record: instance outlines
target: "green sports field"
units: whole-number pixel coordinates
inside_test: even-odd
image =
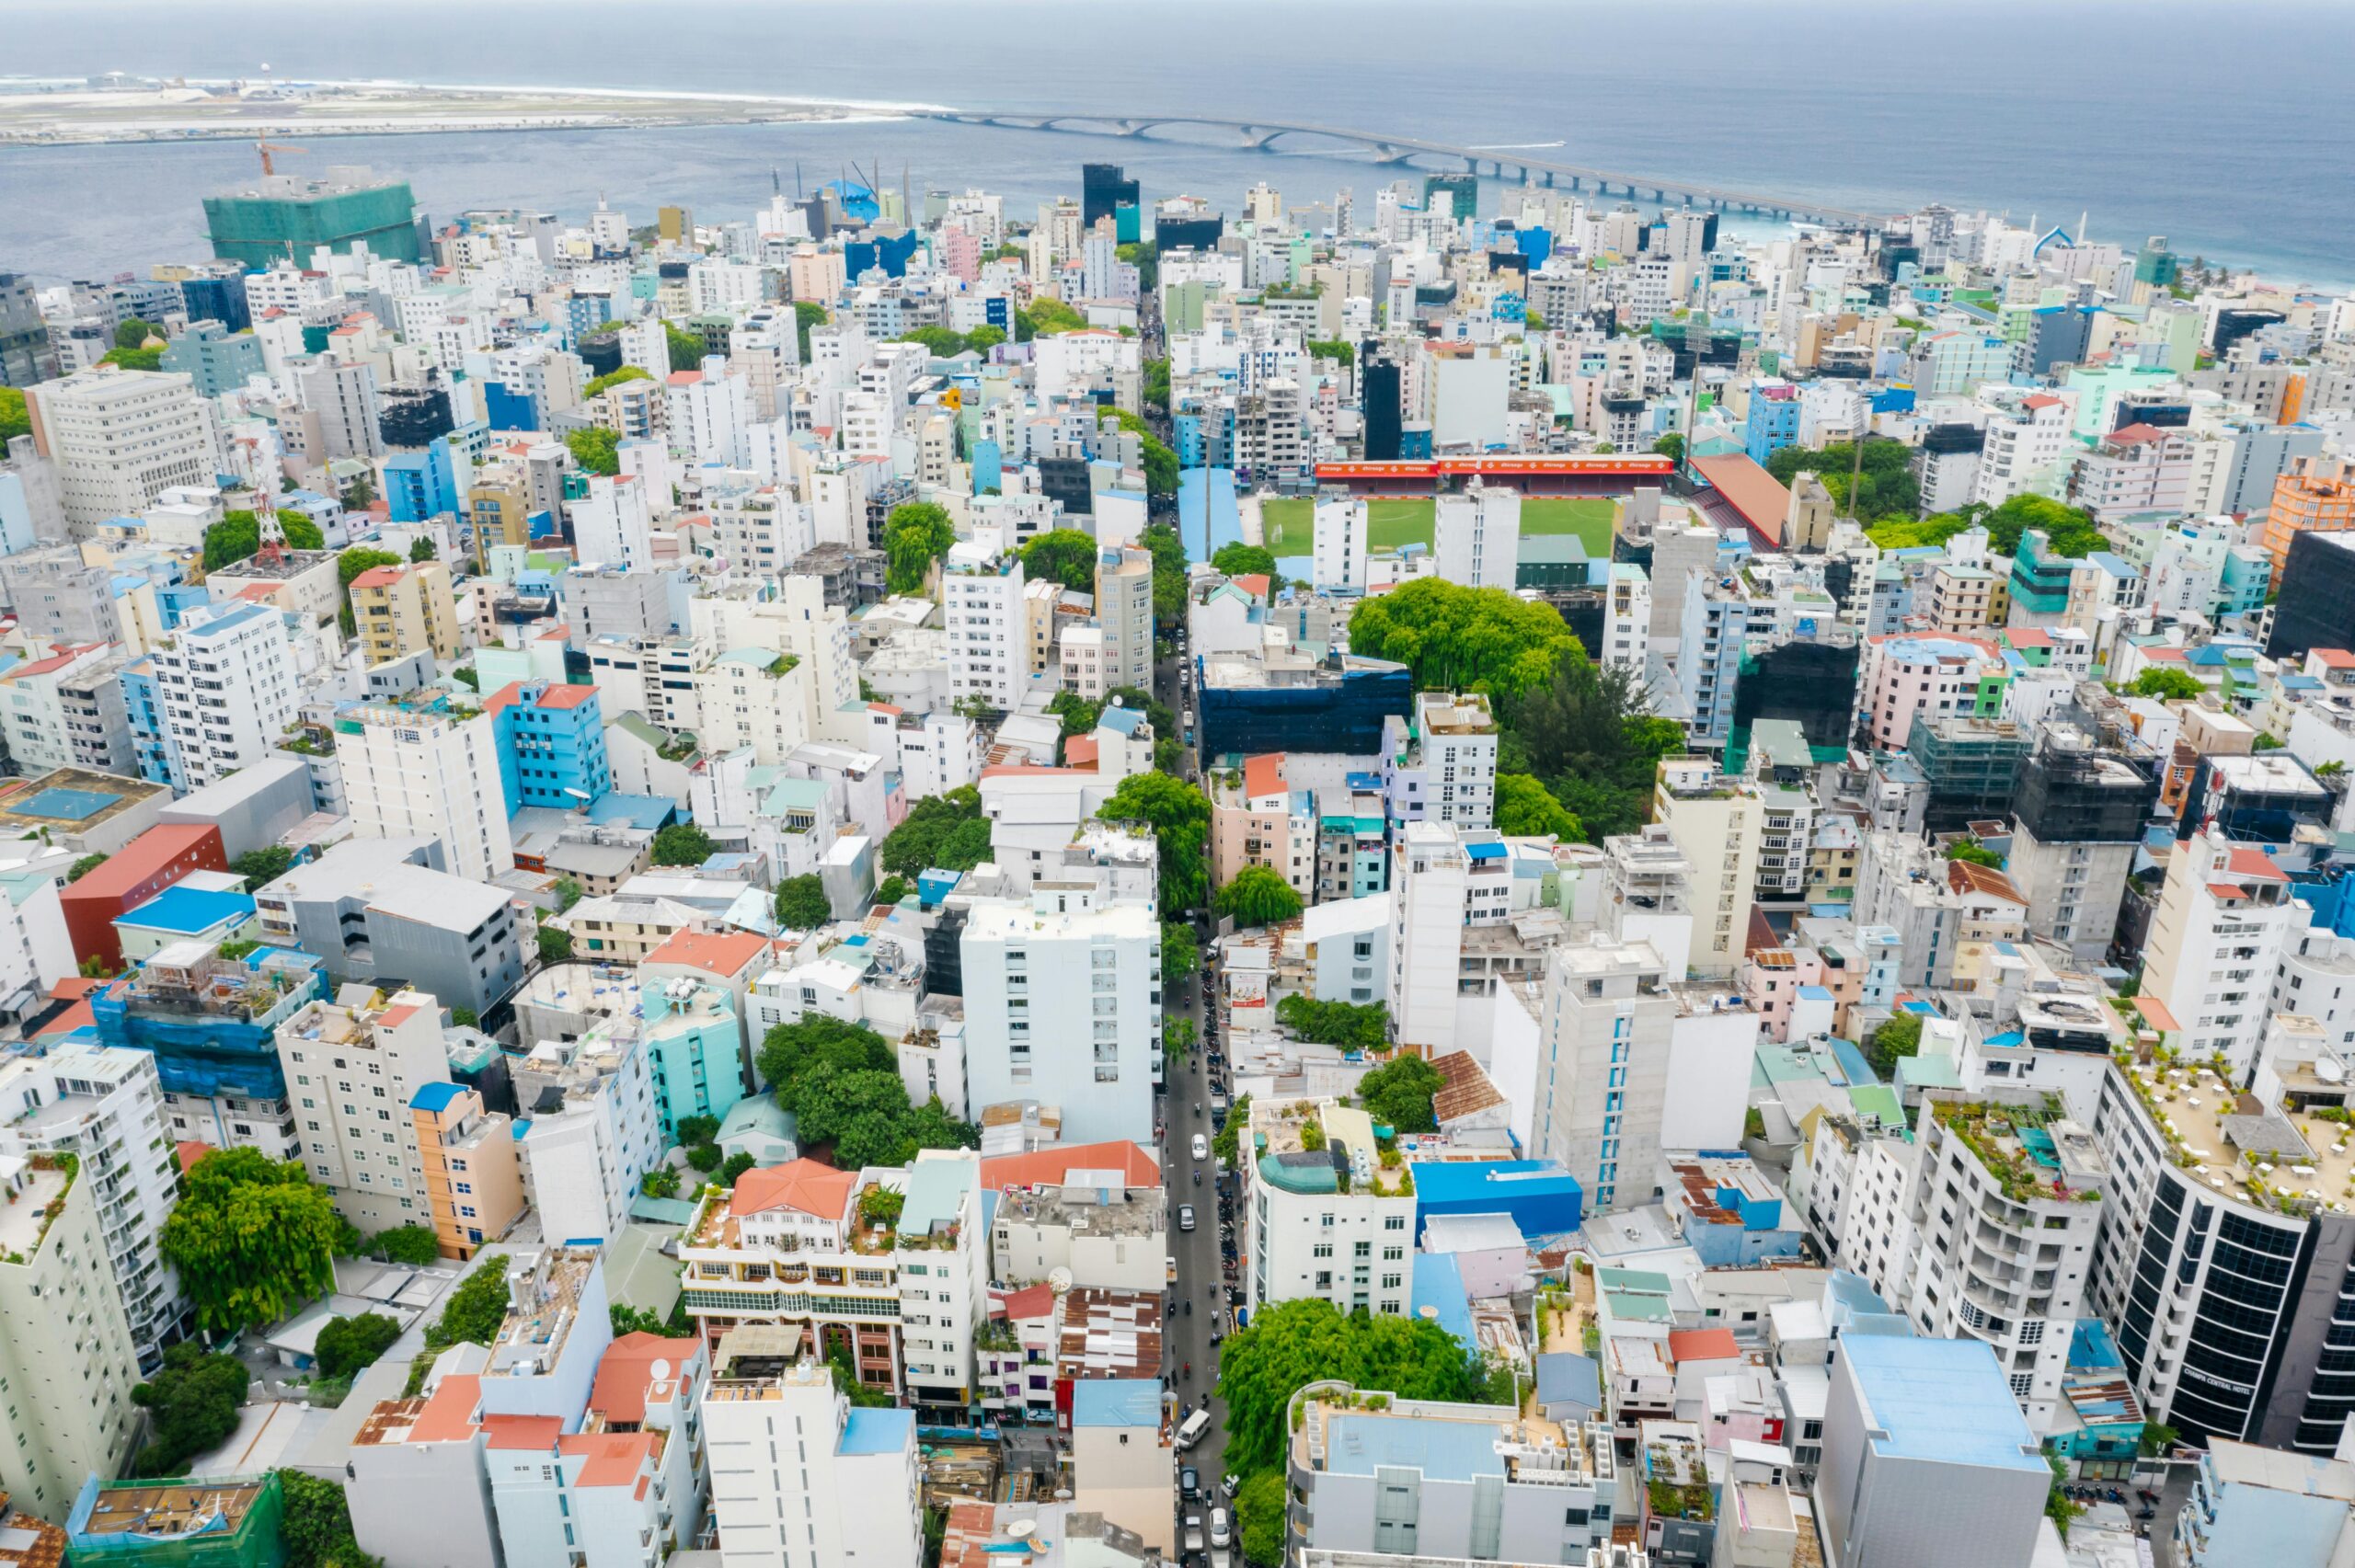
[[[1524,535],[1578,534],[1591,559],[1609,554],[1611,520],[1615,502],[1610,498],[1523,498],[1521,521]],[[1429,499],[1375,499],[1369,502],[1369,546],[1375,551],[1394,550],[1408,544],[1431,544],[1435,503]],[[1280,558],[1312,555],[1314,502],[1306,498],[1269,498],[1260,503],[1269,550]]]

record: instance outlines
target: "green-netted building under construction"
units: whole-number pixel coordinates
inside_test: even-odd
[[[341,253],[362,242],[373,255],[412,263],[424,258],[413,195],[407,181],[373,181],[364,170],[339,171],[323,180],[280,175],[265,177],[254,187],[206,198],[203,206],[214,256],[257,270],[290,259],[299,266],[308,266],[313,251],[321,245]]]

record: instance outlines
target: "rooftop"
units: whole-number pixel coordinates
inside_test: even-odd
[[[2019,1411],[1992,1349],[1981,1341],[1849,1333],[1840,1338],[1840,1354],[1862,1393],[1877,1448],[1893,1457],[2046,1473],[2048,1467]]]
[[[2355,1209],[2355,1143],[2349,1126],[2267,1106],[2254,1095],[2234,1089],[2208,1066],[2179,1059],[2137,1063],[2122,1069],[2126,1081],[2163,1131],[2172,1158],[2189,1179],[2260,1207],[2292,1212],[2313,1207],[2341,1213]]]

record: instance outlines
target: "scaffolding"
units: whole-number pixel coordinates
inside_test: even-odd
[[[203,1477],[102,1483],[92,1474],[77,1496],[67,1523],[70,1559],[78,1566],[105,1562],[116,1568],[285,1568],[281,1482],[274,1473],[257,1477]]]
[[[2013,722],[1966,717],[1946,718],[1933,724],[1916,716],[1906,748],[1921,769],[1928,784],[1924,827],[1929,833],[1960,831],[1973,821],[2004,818],[2011,814],[2022,770],[2032,744],[2028,731]]]
[[[2021,825],[2040,843],[2120,843],[2139,841],[2155,807],[2159,789],[2155,775],[2121,755],[2095,749],[2083,732],[2056,730],[2049,731],[2022,768],[2015,809]]]

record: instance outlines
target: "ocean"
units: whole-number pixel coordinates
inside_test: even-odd
[[[1562,0],[1462,6],[1382,0],[862,0],[854,6],[787,0],[340,0],[332,6],[133,0],[0,0],[0,74],[75,77],[111,70],[152,75],[304,77],[765,94],[878,105],[927,103],[973,109],[1254,114],[1497,147],[1561,141],[1554,158],[1883,211],[1935,200],[2066,226],[2130,247],[2162,234],[2179,250],[2326,287],[2355,281],[2355,214],[2343,164],[2355,127],[2343,63],[2355,54],[2355,6],[2315,0],[1988,0],[1969,9],[1855,0]],[[1373,190],[1410,172],[1330,152],[1244,152],[1208,132],[1144,141],[960,126],[878,114],[849,122],[627,132],[482,132],[320,139],[294,168],[361,162],[408,179],[428,213],[523,204],[577,218],[603,199],[635,214],[682,202],[706,221],[750,213],[776,184],[814,186],[856,164],[893,186],[1001,191],[1017,219],[1054,195],[1076,195],[1083,161],[1123,163],[1151,200],[1189,191],[1232,213],[1256,181],[1304,200]],[[0,269],[86,278],[204,254],[199,197],[252,174],[253,152],[242,143],[0,148]]]

